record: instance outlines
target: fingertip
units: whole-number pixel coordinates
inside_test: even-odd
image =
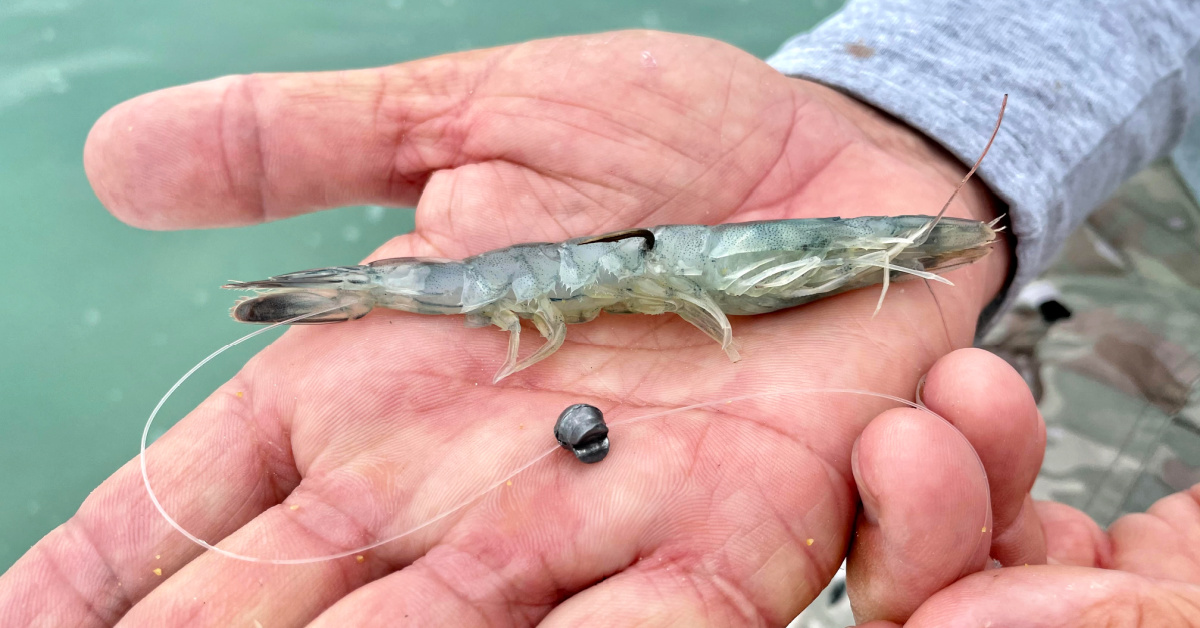
[[[940,510],[947,509],[946,501],[957,496],[965,496],[974,500],[978,494],[987,494],[978,460],[970,445],[953,427],[937,417],[919,410],[902,408],[886,411],[866,427],[855,446],[852,462],[860,493],[865,492],[879,503],[880,514],[901,515],[905,520],[927,514],[929,504]]]
[[[1050,562],[1065,565],[1089,567],[1104,567],[1111,562],[1111,545],[1109,537],[1101,530],[1098,524],[1083,512],[1069,506],[1055,502],[1040,501],[1033,503],[1045,535],[1047,557]]]
[[[111,168],[107,161],[108,156],[103,149],[107,145],[112,133],[112,124],[114,117],[114,108],[107,111],[93,124],[86,138],[83,153],[83,164],[85,173],[97,197],[105,207],[109,209],[120,204],[121,200],[117,195],[117,190],[110,186],[106,174]]]
[[[847,584],[857,618],[903,621],[929,596],[969,572],[981,569],[987,560],[991,527],[986,480],[972,448],[952,426],[925,412],[908,409],[886,411],[867,426],[858,442],[851,464],[863,503],[855,543],[849,558]]]
[[[951,422],[971,442],[985,468],[990,482],[998,544],[994,554],[999,558],[1025,561],[1039,557],[1044,548],[1040,525],[1020,525],[1026,501],[1041,465],[1045,449],[1045,426],[1032,394],[1023,378],[1001,358],[981,349],[970,348],[956,351],[945,356],[932,367],[926,379],[923,399],[928,407]],[[1009,532],[1010,527],[1021,532]]]
[[[988,423],[993,437],[1002,437],[1005,445],[1044,445],[1045,434],[1036,402],[1024,379],[1003,359],[985,350],[974,348],[955,350],[940,359],[930,370],[926,378],[924,401],[938,413],[979,419],[975,422]]]
[[[262,216],[261,207],[247,201],[246,188],[260,172],[260,164],[251,161],[254,126],[253,113],[236,89],[244,77],[230,76],[152,92],[118,104],[100,117],[90,130],[84,149],[84,169],[98,198],[115,217],[133,226],[151,230],[203,227],[235,226],[256,223]]]

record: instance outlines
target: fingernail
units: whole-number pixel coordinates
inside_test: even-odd
[[[921,406],[925,406],[923,399],[923,394],[927,376],[927,373],[921,376],[917,384],[915,394],[915,402]]]

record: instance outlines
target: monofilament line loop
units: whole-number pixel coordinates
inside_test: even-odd
[[[322,315],[345,306],[337,307],[303,315],[264,327],[221,347],[187,371],[167,392],[153,409],[142,433],[139,456],[142,476],[147,493],[158,512],[173,528],[195,544],[228,558],[248,562],[281,565],[296,565],[327,561],[354,556],[408,536],[447,518],[505,484],[523,472],[561,449],[557,443],[496,481],[439,514],[402,532],[354,549],[320,556],[288,559],[255,557],[226,550],[201,539],[188,531],[168,513],[153,490],[149,479],[146,453],[149,430],[159,411],[172,394],[199,369],[229,349],[272,329],[308,318]],[[889,400],[924,412],[949,424],[947,420],[921,404],[892,395],[856,389],[836,388],[791,388],[786,390],[754,393],[698,403],[650,413],[614,422],[609,425],[610,429],[694,410],[730,404],[735,402],[800,394],[853,394]],[[984,515],[983,529],[987,529],[991,515],[990,495]],[[987,485],[984,467],[976,455],[977,463]],[[967,439],[955,429],[960,438]]]
[[[148,475],[148,467],[146,453],[149,432],[154,420],[163,406],[179,387],[191,377],[195,372],[226,351],[248,340],[282,325],[287,325],[308,318],[322,315],[343,308],[343,304],[325,310],[301,315],[282,321],[252,332],[218,349],[196,364],[171,386],[153,409],[146,423],[141,436],[139,455],[141,473],[147,493],[156,509],[171,526],[191,541],[205,548],[225,556],[241,560],[255,560],[250,557],[246,557],[217,547],[193,535],[168,514],[153,490]],[[295,564],[301,564],[308,561],[302,561]]]

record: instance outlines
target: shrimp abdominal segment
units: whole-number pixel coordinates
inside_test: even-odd
[[[720,344],[732,361],[739,359],[727,316],[760,314],[789,308],[854,289],[912,277],[931,278],[983,257],[996,239],[996,231],[987,223],[967,219],[904,216],[778,220],[717,225],[668,225],[551,243],[520,244],[457,261],[425,258],[384,259],[365,265],[301,271],[252,282],[233,282],[223,287],[257,291],[259,295],[239,301],[231,313],[237,321],[269,324],[324,310],[328,312],[298,322],[321,323],[354,320],[377,306],[423,314],[465,314],[468,326],[494,325],[510,333],[507,356],[494,381],[531,366],[555,352],[566,338],[566,325],[588,322],[601,313],[677,314]],[[520,318],[530,319],[546,341],[536,352],[519,360]]]

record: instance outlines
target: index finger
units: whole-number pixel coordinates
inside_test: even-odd
[[[447,112],[454,110],[468,91],[454,84],[472,79],[492,52],[467,53],[377,69],[319,73],[231,76],[154,92],[120,104],[102,116],[89,135],[83,157],[88,176],[101,202],[121,220],[141,228],[164,229],[246,225],[290,216],[321,208],[363,203],[412,205],[430,171],[467,159]]]
[[[591,193],[619,187],[622,193],[599,204],[630,203],[630,195],[653,200],[658,196],[629,182],[643,176],[679,188],[706,173],[723,151],[722,100],[730,88],[726,77],[750,56],[715,40],[652,32],[623,32],[531,42],[502,48],[453,54],[375,69],[320,73],[235,76],[163,90],[120,104],[97,121],[85,147],[85,168],[100,199],[119,218],[140,228],[163,229],[244,225],[347,204],[413,205],[432,172],[492,161],[507,161],[543,173],[586,182]],[[764,65],[742,78],[743,106],[733,130],[744,136],[767,100],[786,114],[775,117],[781,127],[791,124],[795,98],[787,79]],[[762,168],[773,152],[755,143],[746,158]],[[660,61],[648,70],[640,54],[653,46]]]

